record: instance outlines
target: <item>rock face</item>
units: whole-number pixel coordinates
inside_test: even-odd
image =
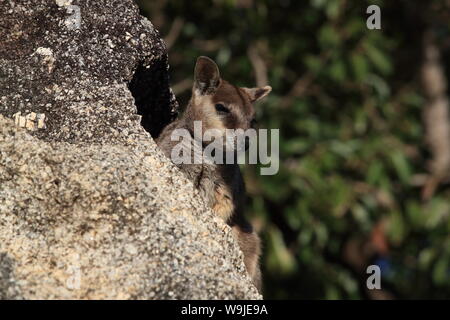
[[[2,1],[0,16],[3,25],[0,31],[0,102],[2,113],[11,117],[16,111],[41,113],[46,115],[46,130],[38,131],[35,135],[47,141],[88,142],[105,142],[119,135],[126,138],[131,127],[128,122],[137,121],[135,107],[130,91],[134,94],[139,113],[143,116],[143,126],[154,135],[158,134],[164,125],[172,120],[177,106],[168,86],[167,57],[164,44],[150,22],[139,15],[137,7],[130,1],[107,1],[36,0],[23,6],[22,2]]]
[[[253,286],[245,271],[242,254],[228,227],[207,208],[193,187],[159,150],[149,134],[156,136],[175,115],[177,105],[168,85],[167,58],[164,44],[150,22],[139,15],[136,5],[131,1],[104,1],[36,0],[29,4],[7,1],[2,2],[0,20],[7,29],[0,29],[0,299],[253,299],[261,297]]]

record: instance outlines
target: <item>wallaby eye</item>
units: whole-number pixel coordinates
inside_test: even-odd
[[[224,106],[224,105],[219,103],[215,105],[215,108],[218,113],[223,113],[221,114],[229,113],[230,111],[229,109]]]

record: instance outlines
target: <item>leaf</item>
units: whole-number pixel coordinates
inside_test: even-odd
[[[439,226],[443,222],[446,220],[450,220],[448,218],[450,210],[450,205],[447,201],[439,199],[433,199],[430,204],[426,207],[425,214],[426,219],[425,224],[427,229],[432,230]]]
[[[408,201],[406,206],[406,210],[410,224],[413,227],[418,230],[423,230],[425,226],[426,216],[426,212],[424,212],[419,204],[414,200],[409,200],[411,201]]]
[[[406,233],[406,226],[402,216],[400,212],[396,211],[392,211],[390,215],[388,220],[387,229],[387,233],[391,242],[396,245],[400,245],[403,241],[405,239]]]
[[[384,75],[388,75],[390,74],[392,70],[392,66],[390,61],[387,55],[375,46],[368,42],[364,42],[364,46],[366,50],[366,54],[369,59],[378,70]]]
[[[353,70],[354,77],[358,80],[363,80],[366,76],[368,73],[368,65],[366,60],[365,57],[360,54],[356,53],[353,53],[350,58],[352,70]]]
[[[368,230],[371,224],[370,218],[366,208],[365,208],[359,204],[357,204],[353,206],[352,210],[352,214],[354,218],[358,223],[366,228],[366,230]]]
[[[319,31],[318,39],[319,43],[322,48],[327,48],[334,47],[338,44],[340,40],[340,36],[331,25],[324,25]]]
[[[339,0],[327,0],[326,13],[328,17],[328,18],[332,19],[336,18],[339,14],[340,4],[341,6],[341,1]]]
[[[342,60],[338,60],[334,62],[333,62],[329,68],[329,72],[332,79],[336,81],[343,81],[346,77],[347,76],[346,69],[344,62]]]
[[[411,169],[408,161],[403,153],[397,151],[392,153],[391,154],[391,160],[393,164],[398,176],[403,183],[408,184],[409,184],[410,179],[411,175]]]
[[[382,78],[374,74],[371,74],[366,77],[365,82],[366,83],[374,88],[380,99],[384,99],[383,100],[388,98],[390,94],[390,89],[386,81]]]
[[[380,161],[375,160],[371,162],[367,171],[367,173],[366,177],[368,183],[372,185],[377,185],[380,180],[381,179],[379,178],[385,174],[384,169],[383,163]]]
[[[318,73],[321,69],[322,67],[322,63],[320,59],[316,56],[312,55],[308,55],[304,58],[304,62],[308,69],[314,73]]]
[[[436,250],[433,248],[428,248],[421,251],[418,258],[419,267],[423,270],[427,270],[431,264],[433,260],[436,256]]]
[[[450,272],[448,260],[446,257],[442,257],[442,258],[438,260],[433,269],[432,278],[433,276],[433,282],[439,285],[448,284],[450,283]]]

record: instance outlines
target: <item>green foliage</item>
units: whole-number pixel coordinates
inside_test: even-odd
[[[255,83],[255,74],[247,51],[250,45],[255,45],[266,64],[269,83],[273,88],[271,95],[257,109],[261,128],[280,128],[280,172],[274,176],[260,176],[258,166],[247,166],[245,172],[249,193],[249,214],[260,227],[265,246],[262,260],[266,298],[355,299],[372,297],[365,289],[365,267],[376,262],[382,267],[382,287],[398,298],[450,298],[450,191],[448,184],[440,187],[430,200],[421,200],[422,185],[413,182],[427,172],[427,161],[430,157],[424,142],[424,130],[421,118],[424,102],[417,79],[420,66],[420,35],[411,35],[412,23],[408,17],[414,5],[409,2],[317,0],[305,1],[281,0],[220,0],[193,1],[138,1],[142,9],[164,34],[168,34],[176,17],[182,18],[184,23],[174,45],[169,51],[173,85],[192,77],[193,64],[198,55],[208,55],[219,63],[224,78],[238,85],[249,86]],[[367,30],[365,23],[367,6],[374,3],[382,7],[382,30]],[[190,94],[187,87],[178,94],[179,101],[185,104]],[[297,95],[291,90],[300,82],[305,88]],[[449,36],[448,24],[440,32]]]

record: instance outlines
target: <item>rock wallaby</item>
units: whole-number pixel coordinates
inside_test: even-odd
[[[191,99],[183,115],[177,120],[165,127],[156,142],[168,157],[172,159],[173,149],[180,142],[170,137],[175,129],[184,129],[190,140],[185,146],[191,147],[195,145],[200,146],[199,150],[203,150],[209,143],[202,141],[196,141],[196,136],[194,132],[194,122],[201,121],[201,129],[203,133],[209,129],[213,129],[225,138],[226,129],[239,129],[246,130],[253,127],[255,123],[255,114],[253,103],[267,95],[271,90],[270,86],[259,88],[247,88],[234,86],[221,78],[218,67],[214,61],[207,57],[202,56],[197,59],[194,71],[194,82]],[[215,213],[219,216],[231,227],[243,253],[245,266],[256,287],[261,291],[261,275],[259,263],[259,258],[261,250],[259,237],[253,230],[252,225],[244,218],[245,192],[244,182],[237,162],[218,164],[204,161],[204,163],[185,164],[185,163],[177,164],[180,168],[194,184]],[[232,149],[233,153],[237,149]]]

